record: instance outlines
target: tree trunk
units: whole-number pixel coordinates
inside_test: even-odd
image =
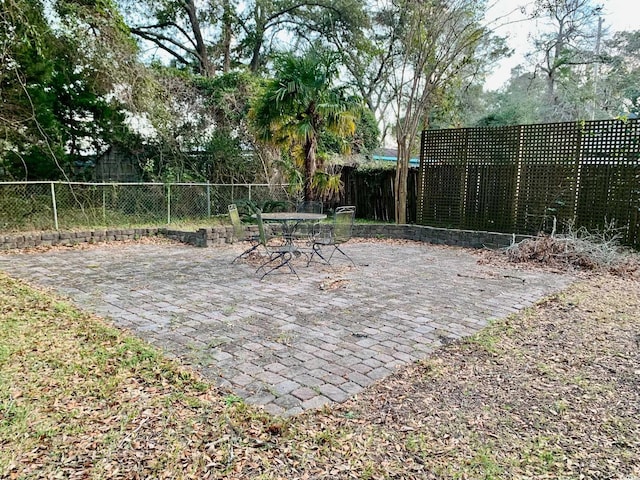
[[[409,160],[410,152],[407,143],[408,143],[405,135],[404,137],[399,138],[397,143],[398,147],[398,153],[396,174],[395,181],[395,190],[394,194],[395,198],[395,219],[397,224],[407,224],[407,219],[406,215],[407,209],[407,194],[408,172]]]
[[[254,21],[255,22],[253,43],[252,50],[252,56],[249,64],[249,68],[252,73],[256,73],[261,65],[262,61],[260,52],[264,41],[264,37],[267,21],[265,17],[266,15],[264,10],[258,2],[256,1],[253,13]]]
[[[231,56],[230,52],[232,31],[232,14],[229,0],[223,0],[222,34],[223,73],[228,73],[231,65]]]
[[[565,44],[565,27],[564,22],[561,21],[559,25],[559,30],[557,34],[553,51],[548,53],[547,64],[547,73],[546,84],[548,103],[554,107],[554,109],[558,107],[560,102],[559,101],[556,90],[557,77],[558,69],[562,66],[561,59]]]
[[[312,183],[316,170],[316,161],[317,139],[315,135],[313,135],[305,141],[304,150],[305,154],[304,173],[304,201],[311,201],[315,199]]]
[[[208,54],[198,19],[194,0],[187,0],[184,5],[188,15],[196,45],[196,51],[198,56],[200,74],[207,76],[213,76],[215,72],[209,60]]]
[[[256,73],[262,64],[260,51],[262,46],[263,32],[256,31],[256,36],[252,51],[252,57],[249,66],[249,68],[252,73]]]

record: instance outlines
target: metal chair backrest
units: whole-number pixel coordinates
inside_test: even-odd
[[[333,243],[343,243],[349,240],[352,235],[356,206],[344,206],[342,207],[337,207],[334,215],[333,238]]]
[[[229,204],[228,207],[229,214],[233,227],[233,234],[236,240],[245,240],[246,236],[245,228],[242,223],[239,214],[236,204]]]
[[[261,244],[266,247],[267,243],[267,240],[264,225],[261,214],[261,212],[259,209],[256,213],[256,217],[259,235],[260,243]]]
[[[319,214],[323,213],[323,203],[319,201],[301,201],[296,206],[296,212],[313,213],[319,213]]]

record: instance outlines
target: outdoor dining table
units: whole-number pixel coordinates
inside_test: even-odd
[[[273,212],[269,213],[262,213],[261,216],[264,222],[276,222],[282,224],[282,234],[286,243],[292,245],[296,231],[301,224],[309,222],[318,222],[327,218],[326,214],[302,212]]]

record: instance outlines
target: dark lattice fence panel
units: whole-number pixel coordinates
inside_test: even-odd
[[[580,161],[579,192],[576,204],[576,223],[592,231],[606,229],[609,224],[613,224],[620,229],[619,233],[626,244],[640,246],[640,122],[589,122],[583,125],[582,153]]]
[[[423,170],[423,205],[420,214],[420,223],[435,226],[449,228],[460,228],[464,221],[462,216],[463,206],[463,197],[465,165],[424,165]]]
[[[469,165],[467,169],[464,220],[463,228],[474,230],[511,231],[513,227],[513,210],[515,206],[515,180],[518,168],[514,165]]]
[[[542,232],[552,232],[555,225],[557,232],[567,228],[566,220],[573,218],[573,203],[572,199],[575,183],[572,165],[561,162],[556,163],[544,163],[522,164],[519,177],[520,181],[518,192],[515,231],[519,233],[530,234],[536,234]]]
[[[512,159],[517,158],[519,145],[520,133],[519,127],[502,127],[498,128],[469,129],[467,135],[467,145],[468,153],[465,160],[467,164],[465,181],[463,227],[468,229],[479,230],[491,230],[508,231],[513,229],[513,214],[515,207],[515,196],[517,184],[517,166]]]
[[[521,127],[519,154],[515,160],[520,168],[515,228],[520,233],[535,234],[539,232],[551,232],[555,224],[557,231],[566,228],[566,221],[573,218],[574,202],[576,191],[576,167],[579,156],[580,140],[580,131],[577,123],[559,123],[555,124],[526,125]]]
[[[423,132],[420,168],[421,195],[418,202],[417,223],[436,226],[449,227],[459,226],[463,224],[464,198],[468,133],[468,129],[429,131]]]
[[[566,231],[571,224],[575,228],[583,226],[591,230],[600,230],[613,221],[620,230],[626,243],[640,248],[640,122],[636,120],[622,121],[601,121],[461,129],[423,132],[421,148],[420,190],[417,201],[417,222],[426,225],[531,234],[541,232]]]

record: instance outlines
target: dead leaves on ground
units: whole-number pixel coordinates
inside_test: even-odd
[[[349,281],[345,279],[340,278],[338,279],[328,279],[320,283],[319,288],[321,290],[335,290],[339,289],[346,288],[349,283]]]
[[[603,276],[580,283],[523,313],[493,325],[469,340],[454,342],[434,353],[429,360],[408,366],[345,403],[283,421],[241,402],[224,401],[230,393],[217,390],[140,342],[105,326],[98,320],[5,277],[0,277],[1,356],[0,382],[11,387],[0,389],[0,476],[65,478],[262,478],[266,479],[373,478],[622,478],[640,470],[640,345],[640,285],[632,280]],[[343,277],[328,280],[339,286]]]

